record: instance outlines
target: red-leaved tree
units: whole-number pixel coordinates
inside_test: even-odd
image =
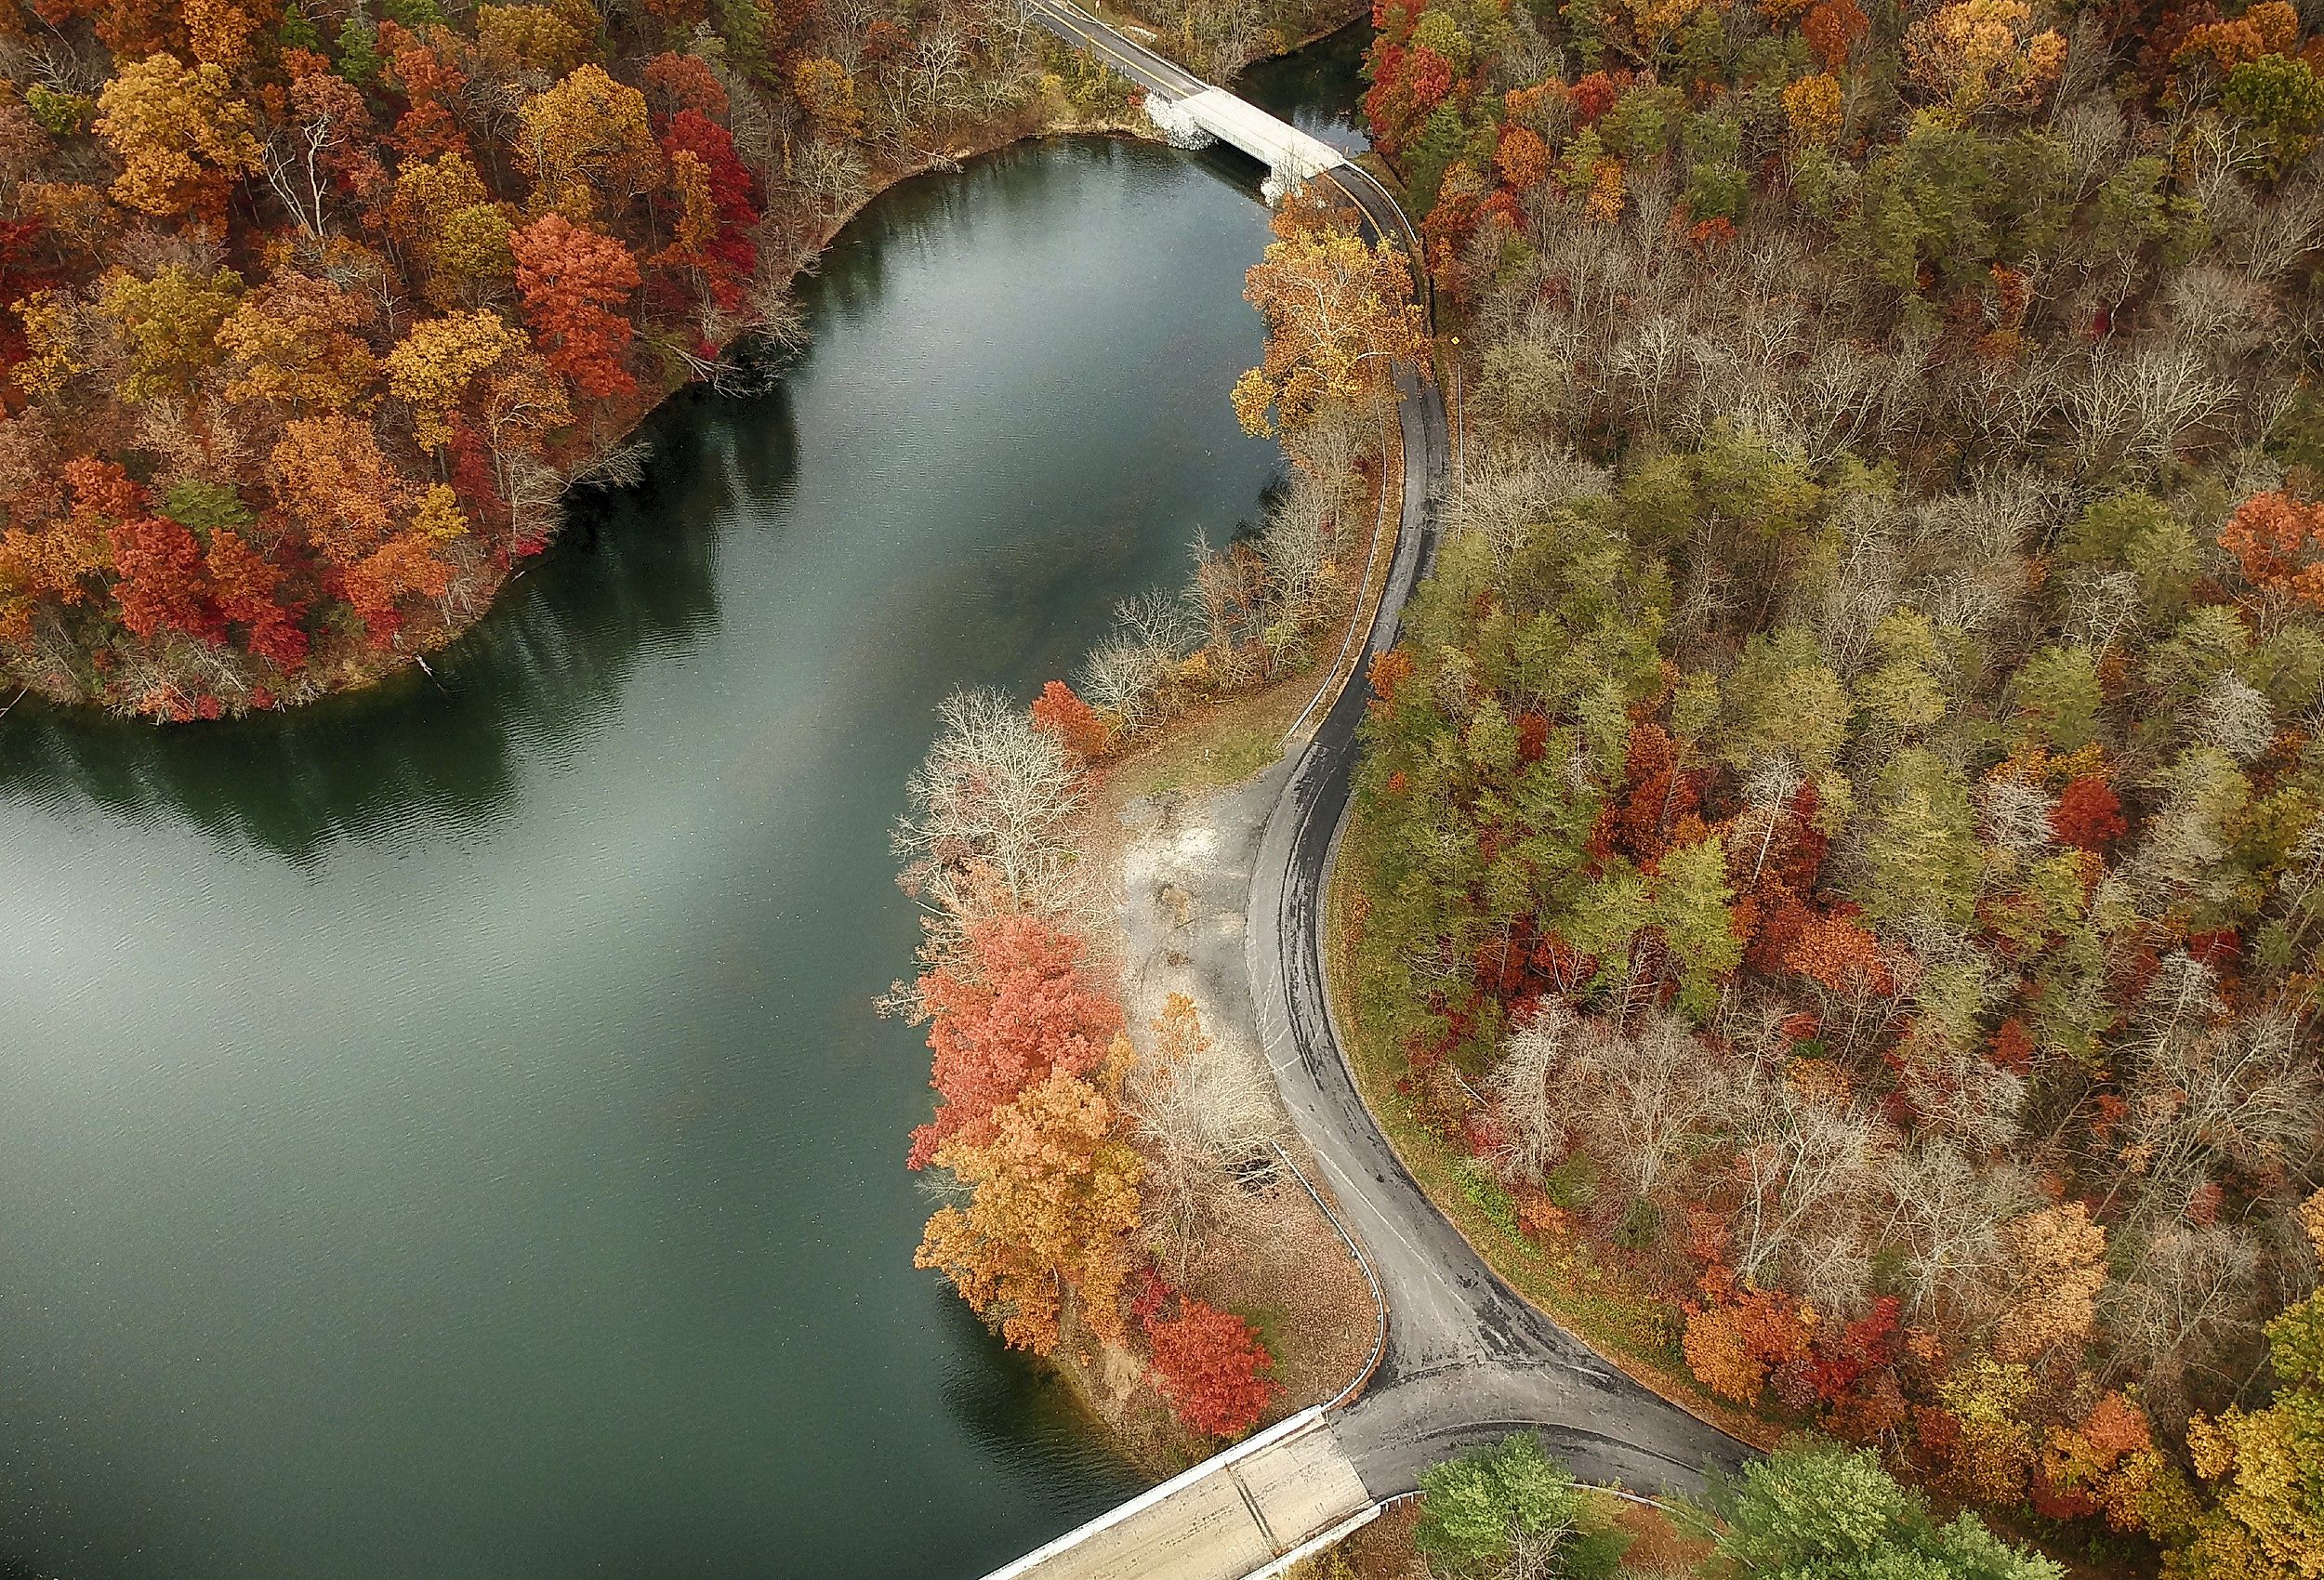
[[[109,533],[116,579],[113,588],[124,624],[138,636],[150,639],[165,630],[178,631],[215,644],[223,639],[224,623],[207,594],[201,545],[185,526],[165,517],[137,517],[120,523]]]
[[[1036,917],[1011,915],[971,924],[967,929],[968,958],[963,965],[922,976],[918,986],[932,1021],[928,1041],[934,1054],[931,1084],[941,1098],[935,1117],[914,1131],[908,1163],[915,1169],[926,1166],[940,1147],[957,1138],[973,1147],[990,1143],[994,1113],[1058,1068],[1080,1076],[1098,1067],[1124,1023],[1120,1006],[1091,983],[1081,968],[1084,944]]]
[[[1106,746],[1109,731],[1096,710],[1063,682],[1051,679],[1029,708],[1034,726],[1055,736],[1069,752],[1085,760],[1100,756]]]
[[[1274,1361],[1257,1332],[1242,1318],[1193,1297],[1182,1297],[1174,1318],[1146,1317],[1145,1325],[1152,1350],[1152,1381],[1182,1425],[1209,1436],[1235,1437],[1252,1429],[1284,1390],[1273,1375]]]
[[[297,620],[297,612],[278,602],[277,590],[285,573],[230,528],[220,527],[212,533],[205,553],[205,565],[219,609],[225,619],[247,627],[247,650],[288,671],[302,665],[309,651],[309,636]]]
[[[2063,843],[2100,854],[2128,829],[2119,799],[2105,779],[2092,774],[2069,781],[2049,815],[2053,834]]]
[[[631,337],[631,323],[619,310],[641,283],[635,258],[617,239],[572,222],[554,210],[509,236],[524,319],[547,362],[586,396],[600,398],[634,392],[635,384],[619,361]]]

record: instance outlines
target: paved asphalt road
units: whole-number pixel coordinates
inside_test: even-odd
[[[1089,50],[1141,87],[1173,100],[1188,98],[1211,86],[1186,70],[1124,36],[1067,0],[1032,0],[1031,13],[1041,25],[1069,44]]]
[[[1619,1481],[1640,1491],[1697,1489],[1706,1466],[1735,1467],[1750,1452],[1742,1443],[1642,1388],[1532,1307],[1493,1274],[1407,1174],[1354,1091],[1323,990],[1319,954],[1321,896],[1347,809],[1357,728],[1369,691],[1360,678],[1348,683],[1301,753],[1264,829],[1248,901],[1247,964],[1262,1041],[1294,1124],[1317,1158],[1344,1215],[1371,1255],[1387,1295],[1389,1334],[1382,1363],[1358,1402],[1334,1414],[1330,1428],[1373,1498],[1412,1491],[1420,1469],[1463,1446],[1531,1426],[1585,1479]],[[1446,423],[1435,384],[1407,368],[1399,374],[1406,479],[1396,555],[1364,659],[1393,646],[1399,617],[1433,543],[1434,498],[1447,471]],[[1090,49],[1147,90],[1182,99],[1209,86],[1125,38],[1066,0],[1033,0],[1037,18],[1061,38]],[[1394,202],[1357,166],[1329,172],[1374,225],[1412,251],[1411,229]]]
[[[1411,1491],[1420,1469],[1459,1447],[1532,1425],[1586,1479],[1618,1481],[1640,1491],[1697,1489],[1706,1465],[1734,1468],[1749,1451],[1744,1445],[1638,1385],[1532,1307],[1493,1274],[1406,1171],[1354,1091],[1323,988],[1319,951],[1321,898],[1349,801],[1356,732],[1370,690],[1359,678],[1346,686],[1293,767],[1263,834],[1248,905],[1247,958],[1262,1040],[1294,1124],[1315,1154],[1344,1214],[1372,1256],[1388,1296],[1389,1336],[1383,1363],[1361,1399],[1334,1417],[1334,1429],[1375,1498]],[[1406,369],[1400,376],[1406,483],[1396,557],[1364,661],[1393,645],[1401,612],[1433,545],[1434,497],[1447,468],[1446,422],[1437,387]],[[1358,176],[1335,172],[1375,225],[1409,235],[1394,204]]]

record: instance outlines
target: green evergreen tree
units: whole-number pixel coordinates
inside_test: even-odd
[[[281,46],[285,48],[298,48],[320,52],[324,45],[323,35],[297,0],[287,0],[276,36]]]
[[[1470,135],[1458,109],[1449,101],[1437,105],[1405,155],[1407,196],[1414,213],[1425,214],[1433,208],[1445,176],[1454,160],[1462,154]]]
[[[1866,845],[1870,881],[1862,898],[1867,914],[1878,921],[1931,915],[1961,928],[1973,922],[1982,859],[1967,785],[1960,773],[1925,748],[1912,747],[1900,751],[1882,776],[1882,796]]]
[[[342,25],[337,39],[338,74],[359,86],[370,86],[377,82],[383,62],[376,47],[376,31],[360,16],[349,16]]]
[[[1537,1433],[1519,1433],[1429,1468],[1419,1478],[1425,1501],[1412,1538],[1415,1547],[1446,1580],[1600,1580],[1616,1573],[1630,1538],[1589,1507],[1568,1468],[1547,1454]]]
[[[1731,716],[1723,753],[1738,767],[1747,769],[1776,754],[1785,755],[1811,773],[1829,766],[1846,741],[1853,703],[1838,677],[1825,665],[1813,634],[1794,625],[1750,638],[1724,687]]]
[[[1734,931],[1732,903],[1734,897],[1726,877],[1726,852],[1723,837],[1715,836],[1670,850],[1662,857],[1655,887],[1653,922],[1659,927],[1680,973],[1679,1005],[1697,1024],[1708,1021],[1717,1003],[1721,986],[1741,962],[1744,946]]]
[[[2042,649],[2021,665],[2011,683],[2011,695],[2024,728],[2058,751],[2072,752],[2093,742],[2099,735],[2099,711],[2105,700],[2097,677],[2095,659],[2086,647],[2058,643]]]
[[[1974,1515],[1964,1513],[1948,1525],[1934,1523],[1921,1501],[1890,1476],[1871,1451],[1814,1445],[1789,1447],[1750,1464],[1738,1481],[1713,1488],[1712,1505],[1727,1522],[1717,1543],[1721,1557],[1760,1580],[2063,1580],[2064,1569],[2053,1560],[1999,1542]]]
[[[2305,156],[2315,145],[2317,128],[2324,124],[2324,89],[2306,60],[2270,55],[2238,64],[2230,72],[2220,98],[2223,112],[2239,125],[2270,174],[2281,174]]]

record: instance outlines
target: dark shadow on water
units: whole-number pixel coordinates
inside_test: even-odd
[[[1153,1478],[1116,1449],[1114,1436],[1099,1429],[1085,1405],[1051,1365],[1007,1346],[957,1301],[944,1302],[943,1323],[952,1330],[945,1348],[957,1354],[983,1353],[984,1365],[956,1368],[944,1390],[944,1408],[972,1439],[991,1450],[1037,1468],[1033,1481],[1075,1494],[1071,1501],[1059,1500],[1050,1521],[1052,1534],[1062,1534],[1151,1484]],[[980,1573],[1020,1557],[1021,1546],[955,1555],[960,1573]]]
[[[1293,54],[1254,63],[1234,84],[1240,96],[1345,152],[1355,153],[1370,147],[1360,114],[1363,59],[1374,34],[1367,17]]]
[[[940,1305],[941,1320],[951,1332],[945,1347],[954,1353],[982,1353],[983,1365],[957,1368],[944,1388],[945,1407],[978,1442],[1021,1454],[1030,1445],[1044,1455],[1065,1454],[1076,1459],[1117,1465],[1126,1480],[1139,1479],[1134,1466],[1107,1448],[1113,1439],[1089,1432],[1088,1412],[1052,1366],[1021,1350],[1010,1349],[961,1302],[947,1299]]]
[[[558,544],[521,573],[471,631],[431,661],[433,678],[408,669],[370,689],[282,714],[168,729],[26,701],[0,723],[0,795],[141,823],[172,814],[226,844],[266,849],[310,868],[338,841],[388,842],[461,836],[493,825],[508,814],[522,760],[561,764],[616,712],[625,682],[648,651],[686,652],[718,624],[717,523],[738,510],[780,520],[797,482],[797,435],[787,384],[778,372],[749,400],[689,389],[667,402],[643,427],[654,453],[638,487],[574,494]],[[957,177],[907,182],[865,209],[801,292],[812,323],[852,322],[878,310],[894,263],[926,233],[1039,222],[1055,200],[1052,184],[1023,179],[1017,166],[1036,151],[1020,145],[971,162]],[[1003,605],[1033,612],[1055,606],[1060,582],[1105,572],[1136,546],[1108,543],[1092,564],[1086,535],[1077,552],[994,564],[992,591]],[[1096,137],[1067,141],[1076,157],[1101,165],[1156,166],[1181,156],[1145,144]],[[1228,149],[1181,165],[1255,198],[1261,168]]]
[[[522,757],[562,762],[616,711],[624,682],[647,650],[686,652],[718,623],[714,549],[732,477],[754,507],[781,502],[797,469],[796,437],[786,392],[781,386],[742,404],[691,390],[667,402],[644,429],[654,454],[638,487],[573,494],[561,540],[512,585],[469,635],[432,660],[434,678],[408,670],[375,688],[284,714],[170,729],[24,703],[0,728],[0,795],[71,810],[77,806],[138,823],[170,813],[228,844],[255,846],[310,867],[337,840],[392,841],[476,831],[507,814]]]

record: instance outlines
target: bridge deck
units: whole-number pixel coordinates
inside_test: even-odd
[[[1203,129],[1267,165],[1272,172],[1287,181],[1305,181],[1344,162],[1344,155],[1339,150],[1222,89],[1209,88],[1181,100],[1177,108]]]
[[[1120,34],[1070,0],[1031,0],[1032,14],[1038,23],[1068,42],[1088,49],[1147,93],[1150,116],[1174,138],[1190,131],[1226,142],[1263,163],[1286,185],[1301,183],[1346,162],[1340,151],[1225,90],[1208,84],[1167,59]]]
[[[1312,1410],[1291,1418],[994,1573],[989,1580],[1237,1580],[1278,1572],[1281,1561],[1312,1548],[1317,1539],[1360,1523],[1374,1512],[1374,1503],[1321,1412]]]

